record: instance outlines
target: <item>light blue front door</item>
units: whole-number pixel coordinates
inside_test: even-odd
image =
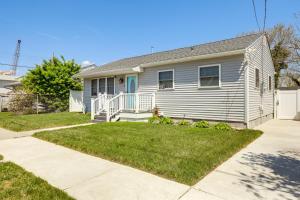
[[[126,90],[127,93],[136,93],[137,91],[137,76],[127,76],[126,85],[127,85]],[[128,95],[127,98],[127,108],[130,110],[134,110],[135,108],[136,96],[134,95]]]
[[[135,76],[127,76],[127,87],[126,89],[127,93],[136,93],[137,87],[137,77]]]

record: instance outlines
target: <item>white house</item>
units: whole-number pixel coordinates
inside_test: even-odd
[[[259,34],[253,34],[214,42],[145,55],[118,60],[104,65],[80,72],[77,76],[84,79],[83,103],[86,111],[91,112],[92,118],[103,116],[107,121],[143,119],[151,115],[151,111],[155,106],[162,115],[180,119],[224,121],[243,126],[252,127],[269,119],[273,118],[274,69],[268,44],[265,35]]]

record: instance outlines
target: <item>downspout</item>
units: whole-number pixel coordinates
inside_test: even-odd
[[[244,76],[246,77],[244,78],[245,84],[245,118],[246,128],[250,128],[249,125],[249,59],[250,61],[249,56],[249,54],[248,49],[245,53],[245,57],[243,62],[245,74]]]

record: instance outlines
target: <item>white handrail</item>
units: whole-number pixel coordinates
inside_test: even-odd
[[[105,110],[106,112],[107,121],[109,122],[113,116],[123,111],[141,112],[152,111],[152,110],[155,106],[155,94],[153,93],[123,93],[121,92],[120,94],[112,98],[107,101]]]

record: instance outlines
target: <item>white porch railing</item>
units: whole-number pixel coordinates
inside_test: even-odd
[[[153,93],[122,93],[121,91],[121,93],[114,97],[105,99],[105,97],[102,97],[95,99],[92,100],[92,107],[91,112],[92,112],[91,116],[93,120],[95,118],[93,117],[101,112],[106,112],[106,121],[111,121],[112,118],[117,114],[123,111],[137,112],[147,112],[152,111],[152,110],[155,106],[155,94]]]
[[[106,94],[101,94],[99,93],[97,97],[98,98],[95,98],[91,99],[91,117],[93,121],[95,115],[98,115],[105,110],[107,101],[113,98],[116,95]]]

